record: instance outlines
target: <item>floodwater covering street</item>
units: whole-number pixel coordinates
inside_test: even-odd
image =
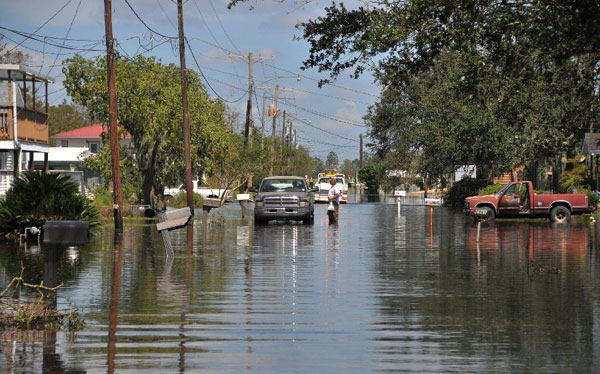
[[[73,337],[66,332],[3,333],[0,343],[0,372],[96,373],[177,372],[202,373],[361,373],[387,371],[400,372],[570,372],[600,372],[600,289],[599,224],[586,222],[552,225],[543,221],[500,221],[482,226],[480,244],[476,244],[476,227],[458,210],[436,207],[431,221],[428,207],[404,205],[399,218],[395,204],[366,203],[341,205],[339,226],[327,226],[325,205],[317,205],[314,226],[279,222],[256,227],[251,216],[242,221],[238,204],[231,204],[210,213],[210,222],[203,227],[201,220],[194,221],[194,230],[182,229],[171,233],[176,257],[168,260],[154,223],[127,226],[121,240],[116,240],[112,229],[102,229],[87,247],[61,249],[54,271],[64,285],[59,291],[58,307],[68,308],[68,299],[81,310],[87,326]],[[0,251],[0,282],[3,286],[19,274],[22,261],[29,280],[44,279],[44,250],[4,245]]]

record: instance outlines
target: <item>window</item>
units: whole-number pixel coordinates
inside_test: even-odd
[[[98,143],[90,143],[90,152],[94,154],[97,153],[98,153]]]
[[[264,179],[260,188],[260,192],[306,192],[306,186],[304,180],[300,179]]]
[[[12,151],[0,151],[0,170],[11,170],[12,168],[12,154],[11,156]]]
[[[61,140],[61,147],[68,147],[68,140]]]

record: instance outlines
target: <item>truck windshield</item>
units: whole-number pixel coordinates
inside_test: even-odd
[[[260,192],[306,192],[306,185],[303,180],[297,179],[268,179],[263,181],[260,187]]]
[[[330,183],[330,179],[329,177],[325,177],[320,179],[319,178],[318,184],[325,183]],[[344,180],[341,178],[335,178],[337,184],[344,184]]]

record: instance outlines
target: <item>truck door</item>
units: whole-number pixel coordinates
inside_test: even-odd
[[[501,197],[498,206],[498,213],[505,215],[517,215],[519,212],[519,197],[520,183],[513,183],[504,193]]]

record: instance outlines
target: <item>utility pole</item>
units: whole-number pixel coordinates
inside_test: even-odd
[[[194,205],[191,161],[190,140],[190,129],[187,91],[187,80],[185,54],[185,41],[183,23],[183,7],[182,0],[177,0],[178,16],[179,46],[181,79],[183,117],[184,149],[185,183],[186,187],[187,203],[192,215],[194,214]]]
[[[253,127],[252,122],[252,102],[254,90],[253,69],[253,63],[254,57],[252,53],[249,53],[247,57],[245,56],[235,54],[231,54],[228,56],[233,57],[247,59],[248,67],[248,95],[246,115],[245,128],[245,143],[246,147],[252,146]],[[274,56],[259,56],[255,59],[274,59]],[[248,178],[247,185],[248,187],[252,186],[252,174]],[[263,131],[264,129],[264,123],[263,125]]]
[[[278,112],[277,104],[279,93],[279,89],[280,91],[279,85],[275,85],[274,105],[275,111],[273,116],[272,125],[271,141],[270,148],[270,159],[271,163],[270,168],[270,176],[273,176],[274,162],[274,153],[275,149],[274,145],[276,129],[277,112]]]
[[[107,73],[109,100],[109,132],[111,147],[112,177],[113,183],[113,214],[115,231],[122,231],[123,227],[123,217],[122,213],[123,203],[121,179],[120,166],[120,157],[119,140],[117,122],[118,115],[116,97],[116,83],[114,43],[112,28],[112,0],[105,0],[105,24],[107,55]]]
[[[284,148],[286,144],[286,138],[285,140],[286,131],[286,112],[284,109],[283,113],[282,122],[281,141],[281,149],[283,155]]]
[[[362,168],[363,166],[363,136],[364,135],[360,134],[360,148],[359,163],[359,167]]]
[[[264,145],[265,125],[265,120],[266,100],[266,92],[263,92],[263,103],[262,107],[261,124],[262,129],[261,132],[261,149],[264,149]]]

